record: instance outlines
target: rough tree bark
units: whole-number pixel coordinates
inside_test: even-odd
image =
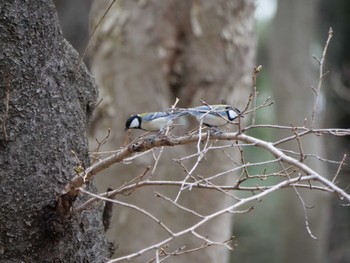
[[[253,71],[255,50],[254,25],[254,1],[226,0],[186,1],[168,0],[164,1],[117,1],[102,22],[93,42],[91,69],[100,85],[102,101],[96,115],[92,132],[92,139],[98,138],[100,140],[106,136],[108,128],[111,128],[111,134],[103,150],[116,150],[122,145],[126,134],[122,132],[127,116],[136,113],[161,110],[170,107],[178,96],[183,107],[201,104],[200,98],[209,103],[219,103],[223,99],[241,109],[247,101]],[[158,225],[138,213],[118,206],[114,210],[109,237],[118,245],[117,256],[125,255],[161,240],[167,235]],[[155,190],[175,199],[178,189],[162,187],[158,188],[136,189],[131,196],[117,198],[137,205],[157,216],[172,229],[179,230],[196,222],[195,218],[157,200],[154,195]],[[100,190],[104,191],[111,186],[115,188],[143,172],[146,166],[155,164],[153,158],[149,156],[128,165],[118,165],[100,175],[96,179]],[[229,200],[221,195],[193,189],[193,191],[181,194],[180,203],[201,213],[207,214],[226,206]],[[193,146],[165,150],[153,178],[182,180],[185,176],[183,169],[172,160],[196,151]],[[208,155],[193,175],[208,176],[227,169],[231,161],[222,152]],[[183,256],[181,262],[228,262],[229,253],[226,248],[214,247],[205,250]],[[209,223],[202,229],[202,233],[217,241],[231,237],[231,216],[224,216]],[[92,11],[92,29],[97,24],[111,1],[95,1]],[[185,244],[187,249],[200,246],[202,242],[190,235],[167,250],[172,251]],[[223,180],[233,182],[235,177],[231,175]],[[147,262],[146,257],[141,257],[138,262]],[[166,262],[179,262],[177,257]],[[133,136],[138,132],[132,131]]]
[[[308,127],[311,122],[311,115],[315,98],[312,85],[316,86],[318,80],[317,69],[317,63],[313,61],[310,51],[315,31],[314,25],[316,20],[315,11],[317,7],[317,0],[307,2],[300,0],[296,1],[280,0],[278,6],[269,45],[271,57],[271,76],[276,110],[277,124],[282,125],[288,125],[303,126],[306,118]],[[309,191],[299,191],[307,206],[314,207],[307,210],[310,227],[314,234],[319,240],[312,239],[305,228],[305,219],[302,204],[293,189],[289,191],[282,191],[280,198],[280,205],[277,209],[281,216],[280,225],[276,228],[280,246],[278,260],[282,262],[321,262],[325,261],[326,230],[329,208],[327,197],[321,193]],[[309,136],[301,140],[305,153],[314,153],[322,156],[325,152],[322,140],[313,136]],[[314,158],[309,158],[304,161],[317,171],[321,171],[325,174],[327,165]],[[299,151],[298,144],[294,142],[285,144],[282,148]],[[318,112],[317,117],[316,128],[322,125],[323,112]],[[287,134],[281,131],[278,136],[284,136]]]
[[[54,6],[51,1],[37,0],[27,1],[14,0],[10,1],[2,1],[0,14],[0,66],[1,78],[0,101],[0,182],[0,262],[102,262],[104,257],[108,257],[106,242],[102,233],[103,229],[98,211],[90,211],[72,218],[61,217],[56,210],[56,198],[74,173],[74,168],[80,165],[89,166],[87,135],[88,120],[91,115],[97,95],[96,86],[84,66],[80,66],[77,72],[78,55],[62,36]]]

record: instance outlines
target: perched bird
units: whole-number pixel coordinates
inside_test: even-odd
[[[233,120],[236,119],[241,112],[236,108],[233,107],[229,105],[220,104],[218,105],[205,105],[187,109],[188,114],[189,114],[195,117],[200,123],[203,119],[203,124],[209,127],[216,127],[224,125]]]
[[[133,115],[128,118],[126,122],[126,128],[124,129],[141,129],[147,131],[163,131],[167,128],[172,125],[174,120],[179,117],[188,113],[186,112],[165,111],[163,112],[154,112],[138,114]]]

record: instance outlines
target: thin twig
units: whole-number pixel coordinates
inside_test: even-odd
[[[207,138],[206,142],[203,148],[203,150],[200,149],[200,141],[201,143],[200,136],[197,143],[197,145],[198,157],[196,162],[188,173],[183,181],[183,183],[186,183],[187,181],[192,175],[195,170],[198,166],[201,160],[205,157],[206,153],[208,150],[208,145],[210,137],[209,132],[208,130],[207,135],[208,135]],[[183,188],[185,187],[181,186],[175,199],[174,202],[177,202],[181,194],[181,192],[185,189]],[[201,129],[199,129],[199,134],[201,134]],[[204,120],[201,120],[201,126],[203,121]]]
[[[314,57],[317,61],[319,64],[319,79],[318,83],[317,88],[315,91],[316,95],[315,101],[313,107],[311,121],[311,127],[314,127],[315,123],[317,108],[319,102],[319,98],[321,90],[323,78],[325,75],[323,72],[323,68],[327,50],[331,39],[333,35],[333,31],[332,28],[330,28],[328,33],[328,37],[325,45],[323,51],[321,59],[316,59],[318,58]]]
[[[92,152],[90,152],[91,160],[92,158],[92,163],[94,163],[99,159],[96,157],[100,155],[100,153],[99,153],[101,148],[107,141],[110,135],[111,131],[111,129],[109,128],[107,129],[107,133],[106,136],[101,140],[103,141],[99,141],[96,137],[95,139],[97,143],[97,145],[96,149]]]
[[[106,16],[116,1],[117,0],[113,0],[108,7],[94,28],[91,34],[87,44],[83,52],[83,53],[80,58],[75,71],[78,72],[79,69],[86,54],[89,47],[90,47],[92,39],[93,38],[95,33],[99,27],[103,20]]]
[[[268,97],[267,98],[264,102],[264,103],[256,107],[255,107],[252,109],[245,111],[244,114],[246,115],[252,112],[253,112],[253,113],[262,108],[271,106],[274,102],[269,100],[272,98]],[[243,132],[246,129],[242,129]]]
[[[262,67],[260,64],[259,66],[258,66],[254,68],[254,72],[252,77],[253,83],[253,108],[256,109],[257,101],[257,96],[258,94],[257,89],[257,85],[256,81],[258,73],[261,71]],[[256,111],[253,111],[252,116],[252,125],[254,125],[256,120]]]
[[[303,155],[305,158],[309,158],[310,157],[318,159],[320,161],[325,162],[331,164],[341,164],[341,161],[336,161],[324,158],[316,154],[308,154],[304,153]],[[287,153],[300,156],[300,152],[297,152],[290,150],[279,148],[282,151],[286,153]],[[344,164],[345,166],[345,163]]]
[[[336,182],[336,180],[341,170],[341,169],[345,162],[347,156],[345,153],[342,160],[340,163],[336,173],[332,181],[331,181],[334,185]]]
[[[305,226],[311,238],[317,240],[317,239],[313,234],[310,227],[309,223],[308,214],[307,216],[306,206],[304,201],[296,187],[293,184],[292,186],[293,188],[300,201],[302,204],[304,212]],[[289,180],[291,179],[287,171],[282,162],[280,162],[280,164],[283,169]]]
[[[301,141],[300,137],[295,128],[295,127],[292,126],[293,129],[292,130],[294,134],[296,137],[297,142],[298,144],[299,150],[299,154],[300,156],[299,161],[302,162],[305,160],[305,157]]]
[[[109,190],[105,193],[100,194],[99,196],[109,198],[114,198],[118,193],[125,195],[126,192],[130,193],[129,194],[137,188],[138,188],[141,181],[145,176],[150,169],[152,167],[148,166],[143,173],[132,179],[128,182],[125,183],[117,189],[113,190]],[[101,200],[100,198],[95,198],[95,197],[88,200],[81,205],[77,208],[72,211],[71,214],[77,214],[98,204]],[[135,185],[132,183],[136,181]]]
[[[182,210],[183,210],[192,214],[200,218],[204,218],[205,216],[200,214],[197,212],[191,209],[185,207],[175,202],[169,198],[161,194],[156,192],[155,194],[156,196],[161,198],[167,201],[176,206]]]
[[[117,204],[123,206],[130,208],[139,212],[145,215],[150,218],[158,224],[171,236],[175,235],[174,234],[161,220],[157,218],[153,215],[147,211],[135,205],[123,202],[118,200],[106,198],[90,192],[82,188],[80,188],[80,191],[84,193],[99,199]]]

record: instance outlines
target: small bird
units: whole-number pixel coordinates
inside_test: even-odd
[[[203,124],[209,127],[216,127],[224,125],[237,118],[241,112],[236,108],[233,107],[229,105],[220,104],[218,105],[205,105],[187,109],[188,114],[189,114],[195,117],[200,123],[203,119]]]
[[[187,115],[187,112],[163,111],[165,112],[154,112],[138,114],[133,115],[128,118],[126,122],[126,126],[125,130],[130,129],[142,129],[142,130],[154,132],[155,131],[163,131],[167,128],[172,125],[174,120],[183,115]]]

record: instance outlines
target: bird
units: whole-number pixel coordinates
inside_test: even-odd
[[[187,112],[165,111],[161,112],[152,112],[132,115],[127,119],[126,124],[125,130],[130,129],[140,129],[146,131],[154,132],[157,131],[164,131],[173,124],[173,121],[179,117],[187,114]]]
[[[187,113],[195,117],[200,123],[203,119],[203,123],[205,126],[212,127],[216,127],[224,125],[232,121],[238,117],[241,113],[238,109],[229,105],[221,104],[217,104],[219,105],[204,105],[196,107],[191,108],[187,108]]]

